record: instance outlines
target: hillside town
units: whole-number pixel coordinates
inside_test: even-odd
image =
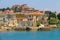
[[[54,12],[47,10],[44,11],[35,9],[35,8],[30,7],[26,4],[22,4],[24,5],[13,5],[10,9],[9,7],[5,8],[0,8],[0,31],[14,30],[30,30],[28,29],[37,30],[50,30],[56,28],[60,28],[60,13],[55,12],[57,11]]]

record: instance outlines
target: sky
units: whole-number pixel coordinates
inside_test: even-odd
[[[23,5],[21,4],[26,4],[30,7],[40,10],[48,10],[60,12],[60,0],[0,0],[0,8],[4,8],[14,6],[12,5],[18,4]]]

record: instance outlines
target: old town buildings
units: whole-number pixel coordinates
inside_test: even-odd
[[[13,8],[8,9],[10,8],[3,10],[5,11],[2,11],[3,9],[0,10],[0,24],[4,24],[3,27],[5,25],[11,27],[33,27],[31,26],[37,27],[37,20],[40,24],[44,24],[45,20],[45,17],[48,17],[44,15],[46,14],[42,11],[37,10],[33,8],[28,7],[27,4],[22,4],[24,5],[15,5],[11,7]],[[47,20],[47,19],[46,18],[46,20]]]

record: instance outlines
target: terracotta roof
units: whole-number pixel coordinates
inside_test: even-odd
[[[14,13],[13,10],[5,10],[4,13],[7,14],[13,14]]]
[[[35,11],[37,12],[34,12],[31,14],[36,15],[45,15],[39,11]]]

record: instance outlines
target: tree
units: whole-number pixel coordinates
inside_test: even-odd
[[[5,11],[7,9],[3,8],[2,11]]]
[[[11,10],[11,8],[7,7],[6,10]]]
[[[50,20],[50,18],[53,18],[51,17],[56,18],[56,16],[55,12],[50,12],[49,15],[48,20]]]
[[[57,16],[57,17],[60,21],[60,12]]]
[[[21,12],[22,8],[21,10],[21,6],[20,8],[14,7],[16,8],[10,8],[15,11],[13,12]]]
[[[57,21],[59,20],[53,17],[52,18],[51,17],[49,21],[48,19],[48,23],[51,24],[57,24],[58,22]]]

